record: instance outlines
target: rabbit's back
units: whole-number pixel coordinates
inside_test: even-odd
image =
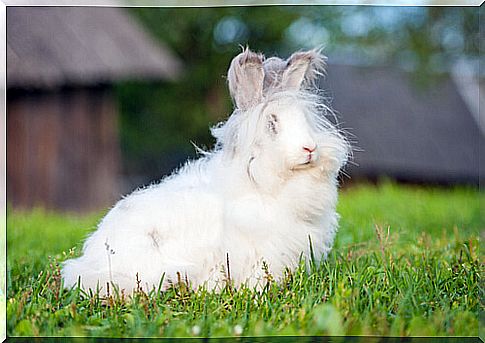
[[[186,272],[192,276],[195,281],[208,278],[209,268],[204,266],[216,264],[215,260],[220,259],[223,210],[220,196],[208,187],[206,180],[201,179],[200,167],[194,164],[195,169],[188,168],[179,176],[167,179],[156,185],[136,191],[118,202],[103,219],[96,230],[85,242],[82,257],[66,262],[63,271],[66,286],[75,285],[80,274],[84,288],[96,288],[98,281],[101,287],[112,280],[122,288],[131,289],[136,286],[136,274],[144,287],[157,286],[163,273],[167,282],[177,280],[177,272]]]

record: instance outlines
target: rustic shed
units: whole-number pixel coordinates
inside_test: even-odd
[[[53,209],[85,211],[98,209],[109,204],[119,196],[119,182],[120,157],[117,122],[118,112],[111,85],[116,81],[127,79],[173,80],[180,72],[180,62],[167,48],[151,39],[135,20],[122,9],[116,8],[64,7],[7,7],[7,201],[15,207],[24,207],[42,206]]]
[[[452,75],[443,75],[430,85],[421,87],[414,82],[410,73],[390,67],[342,65],[331,64],[328,69],[328,74],[321,86],[333,100],[332,107],[339,112],[342,124],[354,137],[356,150],[354,154],[354,164],[349,165],[348,172],[352,179],[367,178],[376,179],[383,176],[407,182],[450,184],[455,183],[468,183],[477,185],[485,180],[485,170],[479,164],[485,160],[485,140],[484,133],[479,124],[479,113],[473,113],[472,106],[467,106],[467,100],[463,93],[463,85],[456,82]],[[476,92],[472,91],[471,101],[478,100],[478,85],[474,85]]]

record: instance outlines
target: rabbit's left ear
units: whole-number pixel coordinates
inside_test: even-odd
[[[264,78],[263,59],[264,59],[263,55],[250,51],[247,47],[243,51],[232,60],[228,73],[228,84],[230,93],[236,106],[241,109],[245,110],[262,101],[263,95],[263,82]]]
[[[311,50],[309,51],[293,53],[287,60],[287,65],[283,73],[281,83],[283,88],[294,90],[298,90],[309,86],[313,86],[317,80],[319,76],[323,75],[324,71],[326,57],[321,54],[319,50]]]

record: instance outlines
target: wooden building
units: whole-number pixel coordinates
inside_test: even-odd
[[[117,8],[61,7],[7,7],[7,202],[15,207],[28,208],[39,206],[57,210],[80,211],[98,210],[110,204],[119,196],[120,151],[118,139],[118,120],[117,105],[112,93],[112,84],[118,80],[138,79],[174,80],[180,71],[180,63],[168,49],[151,39],[135,20],[123,10]]]
[[[478,101],[482,101],[477,80],[458,80],[472,78],[463,73],[458,77],[452,73],[443,75],[432,84],[421,88],[414,82],[410,73],[392,67],[343,65],[333,64],[328,67],[328,75],[322,80],[321,87],[332,100],[332,107],[338,112],[342,127],[348,129],[354,142],[354,158],[346,170],[352,179],[343,178],[346,183],[361,179],[374,180],[385,177],[404,182],[440,184],[466,184],[479,185],[485,183],[485,128],[479,124],[484,121],[478,110]],[[472,96],[468,97],[463,92],[469,88]]]

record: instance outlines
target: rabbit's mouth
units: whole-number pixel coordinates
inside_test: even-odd
[[[313,153],[308,154],[303,162],[297,163],[294,168],[297,169],[305,169],[313,167],[316,163],[318,159],[318,155],[317,154],[312,152]]]
[[[290,169],[294,170],[298,170],[307,169],[314,167],[316,164],[315,165],[315,160],[311,159],[309,159],[304,162],[300,163],[299,163],[295,165]]]

